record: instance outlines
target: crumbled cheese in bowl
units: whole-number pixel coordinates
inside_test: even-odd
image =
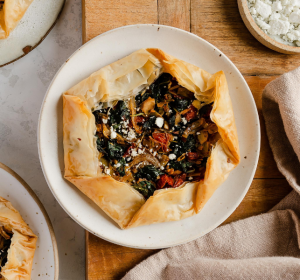
[[[247,0],[250,13],[259,27],[269,36],[279,42],[282,43],[293,46],[300,46],[300,0]]]

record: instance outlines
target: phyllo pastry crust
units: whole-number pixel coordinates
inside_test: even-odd
[[[31,280],[31,272],[34,255],[36,247],[37,237],[24,221],[18,211],[13,207],[11,203],[0,196],[0,279],[11,280]]]
[[[33,1],[34,0],[0,0],[0,39],[4,39],[8,37],[10,34],[15,28],[24,15],[30,5]]]
[[[123,229],[156,223],[181,220],[199,213],[214,192],[227,178],[229,174],[238,164],[240,160],[238,139],[233,111],[225,74],[221,71],[212,75],[196,66],[173,57],[158,49],[141,49],[120,60],[102,68],[63,94],[63,134],[65,173],[65,178],[72,183],[93,201]]]

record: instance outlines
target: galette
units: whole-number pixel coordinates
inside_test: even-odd
[[[196,66],[176,58],[158,49],[141,49],[99,70],[67,91],[63,95],[63,142],[64,148],[65,178],[93,201],[123,229],[152,224],[179,220],[198,214],[218,187],[225,181],[229,174],[238,164],[240,160],[238,138],[233,111],[225,74],[221,71],[212,75]]]

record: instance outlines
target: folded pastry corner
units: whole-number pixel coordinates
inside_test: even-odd
[[[37,237],[23,220],[19,212],[13,207],[11,203],[0,196],[0,279],[11,280],[31,280],[31,272],[35,250],[36,248]]]
[[[33,1],[34,0],[0,0],[0,39],[6,39],[15,28],[24,15],[30,5]]]
[[[65,178],[91,199],[123,229],[156,223],[181,220],[199,213],[213,193],[227,178],[229,174],[238,164],[240,159],[238,138],[232,106],[225,74],[221,71],[212,75],[196,66],[176,58],[160,50],[151,48],[139,50],[99,70],[64,93],[63,119],[65,174]]]

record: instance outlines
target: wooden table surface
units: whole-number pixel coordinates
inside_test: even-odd
[[[254,180],[245,198],[236,210],[223,224],[268,211],[292,190],[291,188],[278,170],[273,158],[267,139],[262,112],[262,104],[261,100],[262,92],[265,86],[280,75],[295,68],[300,65],[300,55],[286,55],[277,53],[261,45],[249,32],[243,23],[239,14],[236,0],[94,0],[82,0],[83,18],[83,43],[104,32],[125,25],[143,23],[162,24],[177,27],[191,32],[203,38],[217,47],[228,56],[244,76],[253,94],[258,109],[261,126],[261,148],[260,157]],[[158,250],[142,250],[123,247],[105,241],[87,232],[86,237],[86,280],[119,279],[123,277],[128,270]]]

